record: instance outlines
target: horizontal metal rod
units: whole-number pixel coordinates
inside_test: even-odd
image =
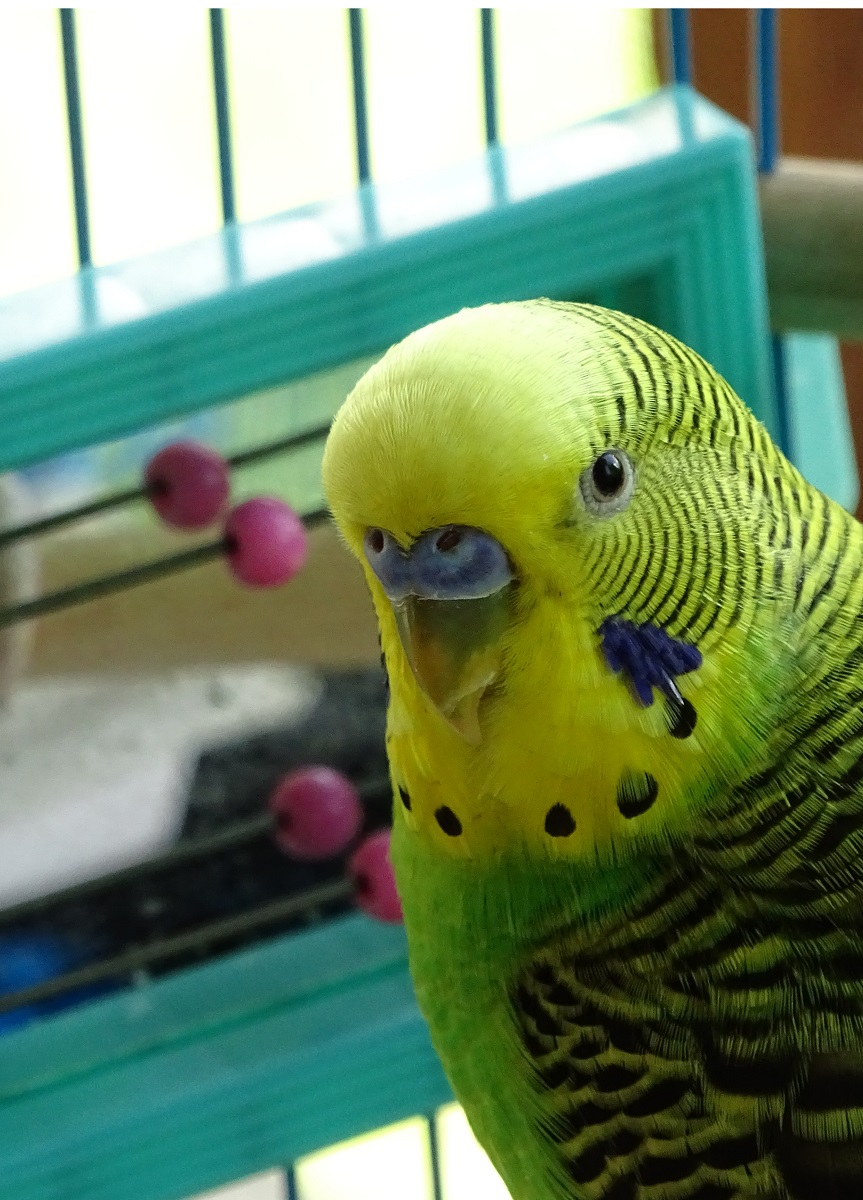
[[[153,490],[144,483],[134,487],[100,497],[83,505],[41,518],[0,532],[0,549],[13,542],[42,535],[79,521],[150,496]],[[329,422],[302,433],[285,437],[235,454],[226,458],[228,467],[240,468],[261,460],[294,450],[323,439],[329,432],[330,426]]]
[[[0,996],[0,1013],[60,996],[64,993],[108,980],[121,978],[165,960],[313,910],[324,904],[349,898],[355,893],[353,880],[343,877],[292,896],[280,899],[248,912],[201,926],[186,933],[163,939],[151,944],[132,948],[117,955],[74,970],[50,980]]]
[[[829,332],[844,340],[863,341],[863,164],[796,158],[782,158],[773,174],[759,180],[771,322],[778,333],[797,330]]]
[[[164,853],[91,879],[76,883],[52,893],[23,901],[0,911],[0,931],[36,915],[43,916],[57,906],[81,900],[95,893],[120,885],[142,880],[150,881],[160,872],[238,845],[270,832],[275,820],[270,812],[265,811],[231,823],[215,831],[198,837],[181,839]],[[378,776],[355,786],[362,801],[366,801],[379,794],[390,790],[389,776]]]
[[[221,556],[225,549],[224,539],[198,546],[158,560],[94,579],[28,600],[0,611],[0,629],[28,620],[85,603],[205,563]]]
[[[125,570],[83,582],[0,610],[0,629],[86,603],[99,598],[145,584],[216,559],[226,552],[226,544],[224,538],[203,544],[170,556],[132,567]],[[302,520],[308,528],[328,519],[328,510],[322,509],[305,515]]]

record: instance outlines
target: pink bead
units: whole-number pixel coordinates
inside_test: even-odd
[[[401,923],[403,919],[402,910],[389,857],[390,839],[390,829],[382,829],[365,839],[351,857],[348,866],[349,873],[355,880],[357,905],[364,911],[379,920],[390,923]]]
[[[299,516],[280,499],[265,496],[251,499],[240,504],[231,511],[225,527],[226,553],[231,570],[239,581],[251,587],[274,587],[286,582],[298,573],[305,561],[308,547],[305,529]]]
[[[364,815],[362,805],[355,789],[348,779],[338,771],[324,766],[312,766],[289,773],[279,782],[270,797],[269,807],[275,818],[275,839],[280,849],[286,854],[305,860],[324,860],[340,854],[356,836],[361,826]]]
[[[157,453],[148,463],[145,473],[145,483],[151,503],[162,520],[174,527],[187,530],[200,529],[212,524],[223,511],[229,492],[229,472],[225,460],[214,450],[193,441],[180,441],[169,446]]]

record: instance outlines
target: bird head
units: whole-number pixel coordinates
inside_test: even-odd
[[[764,522],[771,505],[760,472],[794,472],[728,385],[691,350],[640,321],[591,306],[535,301],[469,309],[419,330],[394,347],[361,379],[335,419],[324,456],[324,486],[338,528],[362,565],[372,594],[391,680],[390,746],[401,787],[412,803],[404,818],[457,853],[474,853],[516,840],[540,844],[554,854],[594,854],[638,835],[666,838],[685,826],[687,805],[708,794],[718,774],[737,778],[756,753],[768,723],[773,645],[759,630],[757,596],[769,552]],[[620,652],[602,641],[608,631],[665,641],[690,658],[682,678],[653,660],[640,642],[629,649],[645,669],[639,682],[621,669]],[[698,724],[674,737],[680,701],[687,703]]]

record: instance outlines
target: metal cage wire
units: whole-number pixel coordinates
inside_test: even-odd
[[[9,434],[4,465],[12,466],[202,408],[383,349],[410,329],[463,304],[542,292],[629,308],[666,326],[714,360],[769,424],[781,445],[791,449],[793,397],[784,341],[770,341],[755,188],[748,134],[693,93],[688,11],[668,12],[674,85],[638,105],[525,149],[501,146],[494,9],[479,10],[485,157],[436,183],[431,218],[419,190],[378,188],[372,176],[363,10],[348,10],[357,195],[302,216],[330,237],[334,252],[316,257],[290,252],[256,275],[248,266],[257,229],[238,221],[224,9],[208,11],[223,231],[195,249],[212,267],[216,284],[197,292],[184,285],[184,249],[125,267],[93,268],[74,9],[63,9],[60,24],[79,277],[49,290],[62,319],[34,338],[29,323],[47,295],[5,304],[20,329],[0,366]],[[285,1161],[287,1195],[300,1200],[292,1158],[319,1145],[416,1112],[424,1113],[434,1200],[445,1200],[434,1110],[450,1096],[412,998],[402,936],[353,917],[155,982],[142,1011],[134,994],[111,996],[7,1037],[0,1092],[8,1132],[0,1132],[0,1164],[19,1199],[106,1200],[136,1163],[128,1200],[175,1196],[275,1161]],[[779,157],[776,10],[761,10],[755,15],[754,122],[760,172],[773,172]],[[91,598],[109,586],[144,582],[146,567],[0,613],[0,625]],[[146,317],[128,322],[107,313],[101,282],[120,279],[146,298]],[[141,496],[138,487],[25,528],[30,536]],[[323,440],[325,423],[233,457],[236,464]],[[283,1094],[280,1070],[308,1092],[307,1106]],[[215,1150],[200,1131],[207,1119],[225,1135]],[[48,393],[55,399],[51,420],[39,419],[37,399]],[[215,552],[203,546],[168,568],[178,569]],[[351,1034],[335,1038],[332,1024],[350,1012]],[[296,217],[271,222],[289,241]],[[44,1187],[47,1159],[63,1182]],[[345,1082],[344,1061],[355,1063],[356,1081]],[[200,1047],[231,1066],[217,1071]],[[325,324],[331,335],[322,349],[317,331]],[[595,159],[602,138],[613,150]],[[23,535],[6,531],[0,548]]]

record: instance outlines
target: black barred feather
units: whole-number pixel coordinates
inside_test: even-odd
[[[726,384],[695,352],[634,318],[590,306],[543,301],[470,310],[408,338],[362,381],[336,424],[325,468],[334,515],[361,560],[364,527],[375,522],[408,545],[419,533],[450,521],[486,530],[504,545],[518,575],[503,664],[480,708],[482,736],[471,746],[460,743],[416,687],[388,603],[371,580],[392,682],[390,750],[411,805],[397,804],[393,846],[418,996],[453,1087],[516,1200],[850,1200],[863,1193],[863,528],[802,478]],[[666,682],[664,703],[648,705],[601,656],[606,622],[652,630],[700,653],[704,667]],[[578,505],[580,478],[607,451],[626,453],[636,475],[631,502],[605,519]],[[445,836],[433,819],[443,803],[458,818],[458,836]]]

